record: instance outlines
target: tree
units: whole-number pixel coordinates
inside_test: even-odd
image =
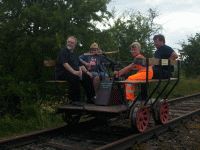
[[[40,83],[45,79],[45,75],[43,65],[43,60],[48,57],[55,59],[60,48],[64,46],[67,35],[75,35],[78,39],[78,51],[81,53],[87,51],[92,42],[98,42],[103,50],[120,50],[120,55],[121,59],[126,60],[130,58],[129,54],[124,52],[128,47],[131,42],[136,40],[140,42],[146,54],[151,55],[152,51],[152,44],[150,38],[159,28],[154,22],[154,20],[157,15],[156,11],[150,10],[148,15],[146,17],[140,13],[130,13],[120,17],[115,22],[109,29],[103,30],[96,27],[98,23],[104,23],[109,24],[109,20],[112,15],[107,9],[107,5],[111,0],[43,0],[0,0],[0,78],[1,82],[0,91],[0,98],[6,102],[20,101],[23,99],[29,99],[29,101],[38,100],[42,90]],[[5,110],[10,106],[8,104],[5,108]],[[1,100],[0,106],[5,107],[1,105]]]
[[[96,33],[100,31],[95,25],[95,23],[100,22],[109,18],[111,14],[107,10],[107,4],[111,0],[42,0],[0,0],[0,74],[0,78],[1,84],[0,89],[0,106],[6,110],[10,107],[17,109],[11,106],[19,107],[21,100],[31,101],[38,100],[41,93],[39,93],[42,89],[40,85],[41,82],[44,78],[44,74],[43,61],[45,57],[55,58],[59,49],[63,46],[68,35],[75,35],[79,40],[82,45],[82,49],[88,48],[89,42],[95,37]]]
[[[152,35],[153,35],[158,32],[161,28],[160,26],[154,23],[154,19],[158,16],[157,12],[155,10],[149,9],[148,14],[149,15],[144,15],[139,12],[126,12],[115,21],[113,26],[109,31],[111,38],[112,39],[114,44],[120,51],[120,55],[122,60],[131,60],[130,56],[128,52],[129,48],[129,46],[133,41],[137,41],[141,43],[142,47],[142,50],[145,55],[145,56],[150,57],[152,56],[153,48],[154,47],[151,39]]]
[[[91,1],[83,0],[47,0],[43,1],[35,0],[19,0],[15,1],[11,0],[2,0],[0,7],[0,17],[3,18],[0,22],[0,29],[1,33],[0,38],[0,54],[1,52],[0,60],[1,68],[4,73],[12,74],[17,80],[32,81],[40,80],[42,67],[42,62],[45,56],[55,57],[58,50],[65,42],[67,35],[75,35],[79,40],[83,46],[82,48],[84,49],[88,48],[88,43],[92,40],[95,35],[95,33],[99,31],[94,24],[94,22],[100,22],[104,19],[108,19],[111,14],[107,10],[106,4],[111,0],[95,0]]]
[[[183,69],[187,77],[188,76],[193,77],[199,75],[200,75],[200,44],[200,33],[195,33],[197,34],[193,37],[189,37],[187,42],[188,43],[184,42],[181,44],[182,48],[181,52],[183,60]]]

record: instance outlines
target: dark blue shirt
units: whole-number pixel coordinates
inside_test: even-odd
[[[154,56],[155,58],[162,59],[169,59],[171,55],[174,51],[172,48],[166,45],[164,45],[162,46],[155,51]],[[173,67],[163,66],[162,66],[160,71],[159,66],[155,66],[153,67],[154,73],[154,78],[159,78],[159,73],[161,73],[160,76],[162,78],[169,78],[167,77],[171,76],[171,71],[173,71]]]
[[[110,63],[108,59],[103,55],[84,55],[84,54],[80,56],[79,59],[84,61],[88,63],[92,63],[93,64],[90,69],[89,71],[96,72],[105,72],[107,71],[104,65],[105,64]]]
[[[154,56],[155,58],[164,59],[169,59],[171,55],[174,51],[172,48],[166,45],[164,45],[162,46],[155,51]]]

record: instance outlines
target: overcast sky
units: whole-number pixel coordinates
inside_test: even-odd
[[[188,37],[196,35],[194,34],[196,33],[200,33],[200,0],[112,0],[108,6],[109,11],[110,10],[114,7],[117,12],[117,14],[120,14],[126,10],[128,10],[132,9],[135,11],[139,11],[143,13],[147,13],[147,10],[150,8],[156,9],[159,13],[159,16],[155,21],[163,27],[162,34],[164,34],[166,38],[166,44],[173,47],[175,49],[179,48],[180,50],[180,44],[177,44],[183,41],[187,41]]]

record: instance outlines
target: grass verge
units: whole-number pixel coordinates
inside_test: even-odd
[[[23,105],[23,110],[20,115],[16,116],[7,115],[3,117],[0,118],[0,139],[10,136],[13,136],[22,134],[37,130],[38,130],[51,127],[55,127],[62,124],[63,122],[60,116],[55,114],[51,109],[51,107],[47,107],[51,104],[45,103],[45,105],[39,105],[41,106],[35,105]],[[191,94],[200,92],[200,78],[192,79],[187,79],[183,77],[181,77],[180,81],[177,86],[172,93],[170,97],[178,97]]]

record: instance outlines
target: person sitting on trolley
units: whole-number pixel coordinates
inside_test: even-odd
[[[141,64],[137,63],[137,59],[140,58],[146,58],[140,53],[141,47],[141,46],[139,42],[133,42],[130,46],[131,51],[130,49],[131,54],[134,59],[133,63],[130,64],[122,69],[118,71],[114,71],[114,74],[117,78],[131,71],[136,69],[137,70],[136,74],[134,74],[128,77],[126,81],[144,80],[146,80],[146,66],[144,66]],[[136,97],[134,93],[135,89],[135,86],[132,84],[125,84],[125,90],[126,100],[129,101],[134,101]],[[151,65],[148,70],[148,79],[152,79],[153,75],[153,71]]]
[[[90,52],[88,53],[83,54],[80,56],[79,57],[81,63],[86,67],[89,72],[90,75],[93,80],[93,84],[95,91],[96,92],[97,92],[100,82],[100,80],[104,79],[109,76],[108,75],[107,71],[104,65],[102,64],[108,63],[108,62],[105,56],[100,54],[102,54],[102,53],[97,43],[92,43],[90,47]]]
[[[165,43],[165,39],[164,35],[160,34],[153,36],[153,38],[154,44],[156,48],[156,50],[154,54],[154,57],[160,59],[165,59],[176,60],[178,57],[177,53],[169,46],[168,47]],[[172,72],[174,71],[174,67],[172,66],[171,65],[169,69],[168,66],[160,66],[156,65],[154,66],[153,67],[154,74],[153,78],[156,79],[167,79],[171,77],[172,77]]]
[[[84,66],[80,64],[78,54],[77,56],[75,48],[77,44],[77,40],[76,37],[72,36],[69,36],[66,41],[66,46],[60,50],[60,51],[57,58],[55,70],[55,79],[58,80],[67,80],[68,82],[69,87],[68,92],[69,99],[73,102],[71,103],[77,105],[82,105],[81,102],[81,98],[80,85],[82,85],[86,93],[87,97],[87,102],[89,103],[93,103],[93,98],[94,100],[95,93],[91,78],[90,77],[88,71]]]

